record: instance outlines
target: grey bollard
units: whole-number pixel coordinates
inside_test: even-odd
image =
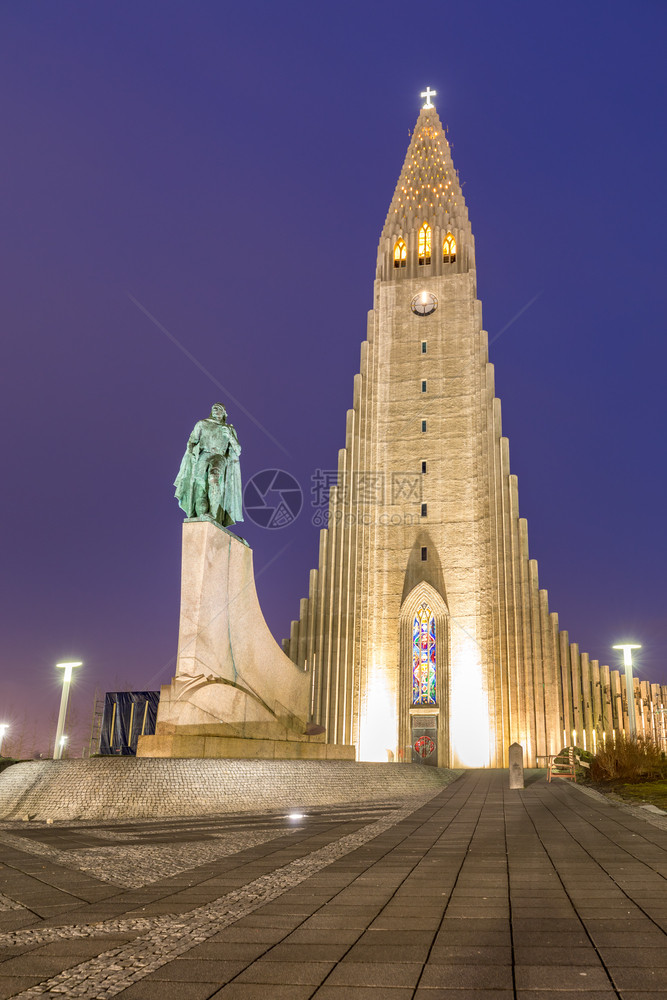
[[[509,748],[509,789],[524,789],[524,784],[523,753],[523,749],[521,745],[517,743],[512,743]]]

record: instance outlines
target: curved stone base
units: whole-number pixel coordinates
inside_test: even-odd
[[[435,794],[461,772],[418,765],[327,761],[172,759],[122,757],[55,761],[34,761],[13,765],[0,774],[0,819],[111,820],[189,816],[326,806],[341,804],[381,802]]]

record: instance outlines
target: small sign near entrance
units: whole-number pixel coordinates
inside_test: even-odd
[[[435,751],[435,743],[429,736],[421,736],[416,741],[414,745],[414,750],[420,757],[425,758],[430,756]]]
[[[437,767],[437,717],[431,715],[427,716],[412,716],[412,725],[411,756],[413,763],[420,763]]]

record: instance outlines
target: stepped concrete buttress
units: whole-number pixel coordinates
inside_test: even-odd
[[[307,735],[311,674],[289,660],[274,640],[263,617],[256,593],[251,549],[233,533],[210,520],[191,519],[183,524],[181,599],[178,652],[176,674],[169,685],[162,686],[155,735],[139,737],[137,757],[209,757],[355,759],[354,747],[327,744],[325,734]]]

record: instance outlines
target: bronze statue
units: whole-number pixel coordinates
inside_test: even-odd
[[[241,450],[234,426],[228,423],[225,407],[219,403],[212,405],[210,417],[197,422],[189,438],[178,476],[174,482],[176,498],[188,517],[200,517],[212,519],[225,527],[242,521],[242,494],[239,458]]]

